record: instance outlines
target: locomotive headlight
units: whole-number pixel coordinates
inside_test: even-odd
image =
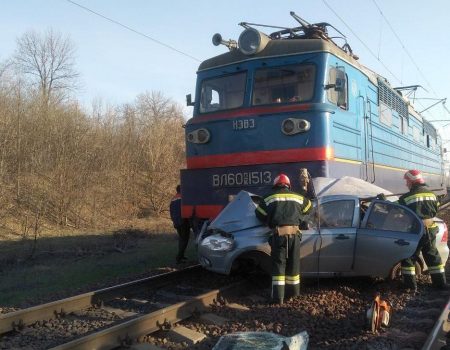
[[[287,119],[283,121],[282,126],[282,131],[287,134],[291,134],[295,129],[295,124],[293,120],[291,119]]]
[[[284,134],[289,135],[294,135],[300,133],[305,132],[309,130],[311,125],[310,122],[304,119],[290,118],[288,118],[282,121],[281,130]]]
[[[253,28],[246,28],[240,35],[238,40],[239,48],[243,54],[247,55],[251,55],[259,52],[263,50],[271,39],[266,34],[262,33],[257,30]]]
[[[187,138],[188,142],[202,144],[207,143],[210,139],[210,133],[206,128],[202,128],[193,131],[187,134]]]
[[[307,120],[301,119],[299,120],[298,121],[298,126],[300,130],[305,131],[309,130],[310,128],[310,124]]]
[[[210,136],[208,130],[204,129],[199,129],[197,135],[198,135],[198,139],[200,143],[204,143],[208,141]]]
[[[228,237],[223,237],[223,236],[219,234],[215,234],[207,237],[201,241],[201,246],[213,251],[228,251],[232,250],[234,245],[234,241],[232,238]]]

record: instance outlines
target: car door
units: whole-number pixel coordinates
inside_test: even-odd
[[[359,221],[359,217],[358,200],[353,197],[345,196],[334,196],[321,199],[320,206],[320,227],[316,224],[313,230],[304,231],[301,249],[301,254],[302,258],[301,265],[302,272],[312,275],[333,275],[351,271],[356,233],[356,226]]]
[[[424,230],[423,224],[416,214],[409,209],[401,205],[385,201],[374,200],[365,214],[361,227],[357,230],[355,256],[355,263],[354,270],[356,275],[365,275],[386,277],[394,265],[400,261],[413,255],[417,248],[419,241],[423,234]]]

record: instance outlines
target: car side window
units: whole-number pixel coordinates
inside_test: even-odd
[[[354,213],[355,204],[355,200],[337,200],[324,203],[320,205],[320,222],[321,227],[326,228],[343,228],[352,226]]]
[[[395,231],[408,233],[419,234],[421,226],[416,216],[405,208],[400,206],[385,202],[377,202],[371,209],[367,222],[366,227],[378,230]]]

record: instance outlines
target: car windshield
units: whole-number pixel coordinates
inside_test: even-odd
[[[203,80],[201,87],[200,113],[217,112],[215,111],[226,110],[240,107],[243,105],[245,92],[246,72],[242,72],[242,73],[209,79]]]
[[[311,100],[313,96],[315,76],[315,65],[290,65],[281,67],[258,69],[255,73],[255,77],[252,101],[252,105],[260,105],[278,103],[297,103]]]

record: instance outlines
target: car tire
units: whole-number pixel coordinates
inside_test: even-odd
[[[401,263],[397,263],[392,269],[390,273],[389,278],[391,280],[399,279],[401,276]],[[421,264],[417,261],[415,263],[415,268],[416,276],[418,276],[422,274],[422,268]]]
[[[260,270],[265,272],[270,275],[271,269],[271,262],[270,255],[259,251],[250,251],[244,253],[235,260],[232,265],[232,270],[246,273],[253,272],[256,270]]]

